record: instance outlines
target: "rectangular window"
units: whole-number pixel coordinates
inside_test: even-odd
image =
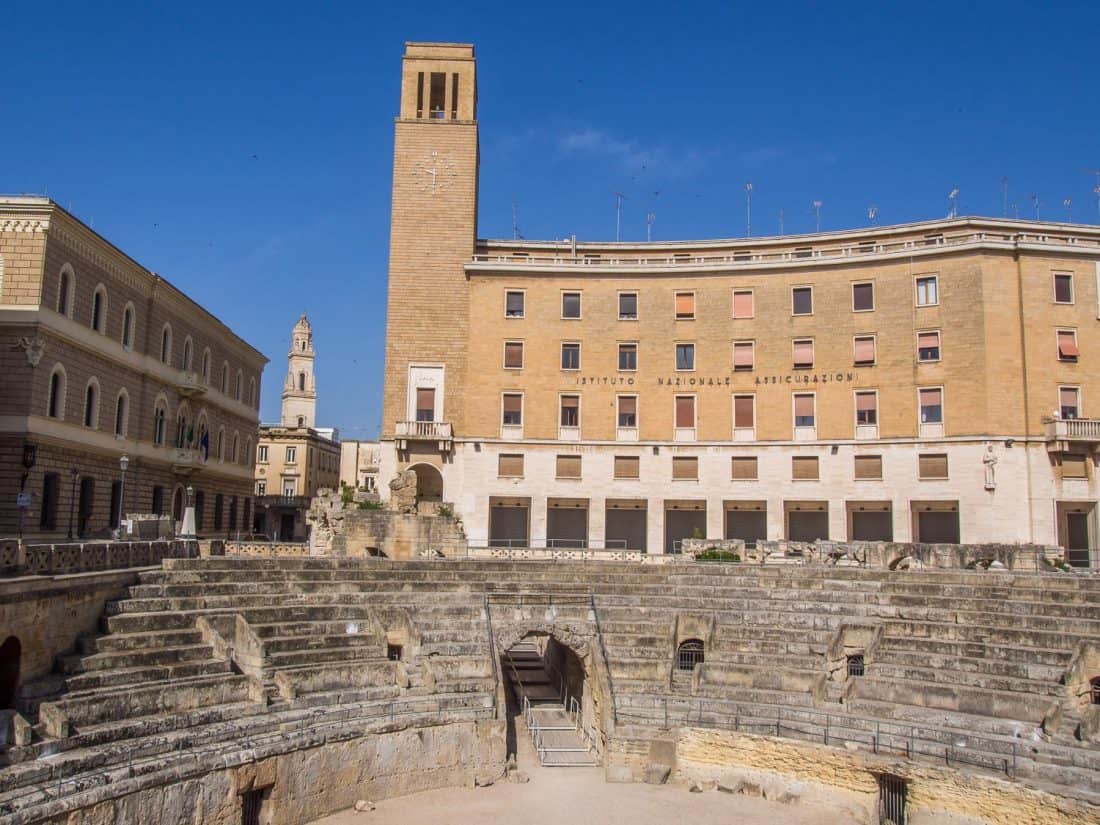
[[[855,393],[856,415],[856,424],[860,426],[877,425],[877,392],[871,391],[859,391]]]
[[[618,318],[621,320],[637,320],[638,316],[638,294],[635,292],[621,292],[618,296]]]
[[[919,389],[920,417],[920,424],[935,424],[942,423],[943,419],[942,389],[938,388]]]
[[[878,455],[858,455],[854,457],[854,478],[857,480],[878,480],[882,479],[882,457]]]
[[[754,317],[754,292],[751,290],[734,290],[733,295],[733,302],[732,317],[735,319],[745,319]]]
[[[521,454],[500,454],[498,457],[498,477],[509,478],[509,477],[520,478],[524,476],[524,456]]]
[[[813,313],[813,292],[812,287],[796,287],[792,289],[792,315],[808,315]]]
[[[423,118],[424,100],[424,72],[419,72],[417,76],[417,87],[416,118]]]
[[[261,496],[261,497],[266,495],[266,480],[257,480],[255,490],[257,496]]]
[[[923,276],[916,279],[916,300],[917,306],[929,306],[938,304],[938,280],[937,276]]]
[[[1079,355],[1076,332],[1072,330],[1059,330],[1057,333],[1057,342],[1058,356],[1059,360],[1071,362],[1077,362]]]
[[[874,310],[874,288],[873,283],[857,283],[852,285],[852,301],[853,311],[860,312]]]
[[[939,361],[941,356],[940,351],[940,331],[928,331],[926,332],[919,332],[917,341],[919,362],[930,362]]]
[[[432,72],[430,75],[429,98],[429,117],[435,119],[443,119],[444,115],[445,89],[446,75],[440,72]]]
[[[45,530],[55,530],[57,526],[57,518],[60,493],[60,473],[45,473],[43,481],[43,487],[41,500],[40,527]]]
[[[945,454],[919,454],[918,461],[919,478],[924,479],[944,479],[948,478],[948,456]]]
[[[1069,304],[1074,303],[1074,292],[1073,277],[1072,273],[1053,273],[1054,300],[1056,303]]]
[[[618,369],[621,371],[633,371],[637,370],[637,364],[638,348],[636,343],[620,343],[618,346]]]
[[[637,427],[637,396],[618,396],[618,405],[617,426],[621,428],[633,428]]]
[[[525,313],[525,293],[521,291],[507,291],[505,303],[505,316],[508,318],[523,318]]]
[[[504,344],[504,367],[507,369],[521,369],[524,364],[523,342],[514,341],[506,341]]]
[[[430,422],[434,421],[435,404],[435,388],[418,388],[416,392],[417,401],[416,408],[416,420],[422,422]]]
[[[690,343],[676,344],[675,349],[675,356],[676,370],[681,371],[691,371],[695,369],[695,345]]]
[[[819,480],[819,460],[817,456],[794,456],[792,459],[792,480]]]
[[[675,316],[676,320],[691,320],[695,318],[695,292],[677,292],[675,295]]]
[[[734,456],[731,460],[731,476],[732,480],[757,480],[758,476],[758,459],[754,456]]]
[[[811,427],[815,426],[815,396],[812,394],[794,394],[794,418],[796,427]]]
[[[296,447],[290,447],[286,447],[285,459],[285,463],[296,463]]]
[[[561,317],[564,319],[577,319],[581,318],[581,294],[578,292],[564,292],[562,295],[562,304]]]
[[[734,429],[753,429],[755,426],[755,397],[752,395],[734,395]]]
[[[814,343],[812,339],[797,339],[793,341],[793,365],[795,369],[804,368],[812,368],[814,364]]]
[[[1089,458],[1086,454],[1064,453],[1061,456],[1062,477],[1067,478],[1088,479],[1087,465]]]
[[[694,456],[674,456],[672,459],[672,476],[674,480],[698,480],[698,458]]]
[[[556,461],[556,478],[562,478],[577,479],[581,478],[581,455],[558,455]]]
[[[1076,419],[1080,417],[1080,390],[1075,387],[1059,387],[1059,414],[1062,419]]]
[[[268,445],[259,445],[258,448],[257,461],[264,463],[268,462]]]
[[[754,368],[754,342],[749,341],[747,342],[735,342],[733,346],[733,367],[734,371],[752,371]]]
[[[575,343],[563,343],[561,346],[561,370],[580,370],[580,362],[581,344]]]
[[[675,396],[675,427],[678,429],[691,429],[695,427],[695,396]]]
[[[152,494],[151,512],[157,515],[161,515],[163,512],[164,494],[164,487],[158,485],[153,487]]]
[[[640,458],[637,456],[614,456],[614,479],[636,479],[640,478]]]
[[[875,336],[859,336],[854,339],[854,363],[858,366],[870,366],[875,364],[876,358],[876,341]]]
[[[517,426],[522,425],[522,417],[523,395],[516,393],[507,393],[502,396],[502,424],[508,426]]]
[[[579,404],[580,398],[576,395],[564,395],[560,397],[560,425],[563,427],[579,427]]]
[[[458,73],[453,73],[451,76],[452,80],[451,93],[451,120],[457,119],[458,100],[459,78]]]

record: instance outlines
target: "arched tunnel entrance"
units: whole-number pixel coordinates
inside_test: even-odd
[[[599,765],[601,757],[602,727],[599,716],[600,701],[593,690],[596,683],[582,656],[549,633],[532,631],[501,654],[501,671],[504,682],[508,717],[507,737],[508,755],[521,761],[525,751],[545,766],[566,767]]]

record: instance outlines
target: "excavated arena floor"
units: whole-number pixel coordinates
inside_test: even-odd
[[[861,821],[848,812],[815,804],[782,804],[752,797],[737,796],[715,790],[692,794],[685,786],[605,783],[603,768],[536,768],[529,770],[530,782],[523,784],[504,782],[485,788],[445,788],[377,802],[373,812],[344,811],[316,821],[312,825],[362,825],[366,823],[400,823],[404,825],[498,825],[502,823],[522,823],[526,825],[560,825],[564,823],[586,823],[590,825],[662,825],[686,821],[698,825],[856,825]]]

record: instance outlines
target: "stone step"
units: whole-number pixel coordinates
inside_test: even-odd
[[[1059,687],[1057,680],[1045,681],[994,675],[948,667],[898,665],[876,659],[868,666],[867,675],[882,681],[903,681],[915,684],[929,684],[947,686],[955,688],[976,688],[984,690],[1016,694],[1047,705],[1053,700]]]
[[[79,641],[79,648],[86,654],[117,652],[184,646],[203,642],[201,631],[193,629],[188,630],[170,630],[135,633],[118,633],[95,637],[82,637]]]
[[[385,653],[384,637],[373,634],[348,634],[315,635],[271,636],[262,638],[263,647],[266,654],[273,657],[277,654],[324,649],[353,648],[358,651],[375,650],[380,656]]]
[[[975,716],[987,716],[1003,720],[1016,720],[1038,725],[1054,699],[967,686],[962,684],[945,684],[929,682],[906,682],[877,677],[870,673],[853,681],[848,703],[857,698],[893,703],[898,706],[915,706],[932,711],[950,711]]]
[[[1059,682],[1065,672],[1065,665],[1048,665],[1030,661],[1033,657],[1004,659],[988,658],[981,656],[963,656],[952,653],[934,653],[897,648],[889,645],[880,645],[875,653],[874,664],[875,668],[887,664],[905,668],[929,668],[943,671],[948,674],[969,674],[1011,678],[1053,683]],[[1068,655],[1057,657],[1068,662]]]
[[[171,665],[102,669],[85,671],[65,678],[64,685],[68,697],[96,691],[106,688],[113,688],[125,686],[136,686],[146,683],[182,679],[198,676],[231,672],[231,665],[227,660],[215,659],[200,659]]]
[[[979,659],[991,661],[1013,660],[1063,669],[1068,666],[1073,649],[1047,649],[1032,647],[1020,647],[989,642],[970,642],[900,635],[896,636],[885,635],[880,642],[881,655],[888,655],[892,652],[910,653],[914,656],[942,656]]]
[[[171,647],[161,647],[153,649],[139,649],[105,652],[86,656],[78,654],[62,655],[56,660],[62,673],[68,674],[111,669],[173,664],[213,658],[213,651],[208,644],[191,644]]]

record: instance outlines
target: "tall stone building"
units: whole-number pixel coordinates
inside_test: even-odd
[[[416,471],[422,498],[452,501],[472,543],[676,551],[684,538],[853,539],[938,542],[1041,542],[1073,548],[1096,547],[1100,418],[1100,228],[1082,225],[968,217],[800,236],[643,243],[478,240],[476,234],[478,160],[474,55],[472,46],[408,43],[404,59],[395,144],[381,488],[401,469]]]
[[[118,526],[120,515],[159,513],[181,520],[188,486],[193,492],[199,534],[224,535],[251,522],[253,461],[261,375],[267,359],[166,279],[147,269],[49,199],[38,197],[1,197],[0,202],[0,446],[0,534],[48,538],[101,536]]]
[[[305,518],[312,499],[320,488],[336,488],[339,482],[340,464],[339,432],[332,428],[319,428],[315,425],[317,400],[312,327],[304,313],[292,328],[287,373],[283,388],[280,424],[260,426],[256,460],[255,482],[256,510],[253,532],[284,541],[303,541],[309,533]]]

